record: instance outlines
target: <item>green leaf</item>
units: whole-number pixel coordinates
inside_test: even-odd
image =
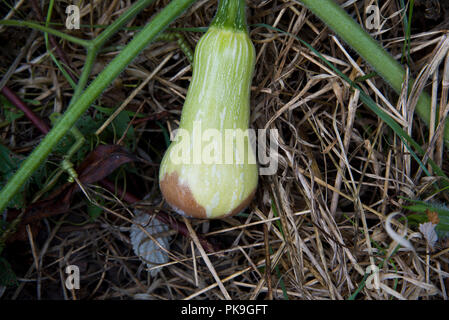
[[[0,174],[5,175],[9,174],[10,172],[15,170],[16,168],[17,170],[17,161],[13,158],[15,157],[14,153],[10,152],[10,150],[6,147],[0,144]]]
[[[90,115],[84,115],[80,117],[75,126],[84,136],[89,143],[85,143],[75,154],[73,154],[70,160],[76,165],[80,161],[83,159],[90,150],[90,145],[95,143],[94,133],[101,125],[104,121],[104,117],[100,114],[97,114],[97,118],[93,119]],[[75,144],[76,140],[73,134],[69,133],[64,136],[57,145],[52,153],[62,156],[66,155],[74,144]]]
[[[407,220],[410,225],[413,226],[417,226],[422,223],[424,223],[428,221],[427,215],[419,213],[421,214],[412,214],[407,216]]]
[[[116,108],[111,108],[99,106],[97,105],[93,105],[93,107],[102,113],[108,116],[112,115],[116,110]],[[147,114],[143,113],[137,113],[133,111],[129,110],[124,110],[121,112],[123,112],[127,113],[129,117],[143,118],[147,116]]]
[[[4,116],[6,121],[11,122],[22,117],[24,113],[13,106],[10,101],[6,99],[3,95],[0,95],[0,105],[2,110],[3,108],[4,112]]]
[[[426,212],[428,210],[432,212],[436,212],[438,214],[439,222],[435,229],[439,237],[445,237],[449,236],[449,208],[445,205],[440,203],[434,202],[426,202],[426,201],[407,199],[414,204],[407,206],[403,206],[404,208],[414,212],[418,212],[418,214],[409,215],[407,218],[412,224],[417,224],[427,222],[428,220]]]
[[[21,159],[6,147],[0,144],[0,190],[14,174],[20,165]],[[23,192],[26,186],[22,186],[20,192],[16,193],[9,203],[7,207],[13,207],[19,209],[25,207],[25,198]]]
[[[89,215],[91,220],[94,221],[100,216],[103,211],[103,209],[97,206],[92,204],[88,204],[87,211]]]
[[[12,269],[12,268],[8,261],[2,257],[0,257],[0,285],[3,286],[16,286],[18,283],[16,275]]]
[[[79,120],[77,121],[75,125],[78,129],[83,135],[89,135],[94,134],[97,129],[101,126],[104,121],[104,116],[103,118],[102,114],[97,114],[97,116],[94,120],[90,115],[85,115],[81,116]]]
[[[16,109],[5,109],[5,120],[9,122],[13,122],[13,121],[18,119],[22,117],[25,114],[21,111]]]
[[[162,130],[162,131],[165,141],[167,148],[170,146],[171,142],[168,131],[162,123],[158,121],[156,121],[156,123]]]
[[[127,145],[132,145],[135,139],[134,130],[132,125],[128,127],[129,124],[131,120],[127,112],[121,111],[117,116],[112,122],[114,126],[115,130],[116,137],[121,138],[126,131],[125,144]]]
[[[13,208],[20,209],[25,207],[26,201],[26,197],[24,191],[28,189],[30,185],[38,189],[42,189],[47,178],[47,169],[45,163],[42,163],[36,170],[31,177],[31,179],[26,182],[14,196],[8,204],[8,207]],[[0,190],[7,183],[9,179],[13,176],[20,166],[24,159],[10,151],[7,147],[0,144]]]

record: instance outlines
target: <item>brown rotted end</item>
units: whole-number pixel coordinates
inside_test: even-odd
[[[170,174],[165,174],[163,178],[160,182],[160,188],[163,195],[168,204],[178,213],[187,217],[203,219],[211,219],[207,217],[206,211],[204,207],[197,203],[189,187],[179,183],[179,178],[178,173],[174,172]],[[218,219],[232,216],[241,212],[249,205],[256,192],[256,187],[247,198],[237,207],[225,215],[214,217],[213,219]]]

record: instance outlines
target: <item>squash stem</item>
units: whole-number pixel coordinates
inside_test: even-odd
[[[221,0],[219,3],[216,15],[211,24],[211,26],[222,28],[247,32],[247,28],[245,8],[245,0]]]

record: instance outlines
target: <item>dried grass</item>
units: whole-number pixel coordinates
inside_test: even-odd
[[[69,214],[45,221],[43,229],[45,237],[37,238],[29,232],[29,244],[12,244],[8,251],[21,250],[13,266],[22,260],[29,262],[19,269],[19,287],[5,290],[3,297],[11,299],[262,299],[347,299],[362,285],[365,272],[370,265],[380,265],[380,289],[362,288],[356,299],[448,299],[449,260],[447,243],[441,239],[432,253],[418,232],[395,220],[395,226],[406,233],[415,250],[396,249],[397,245],[386,233],[385,221],[388,214],[405,211],[402,197],[448,201],[444,193],[432,196],[431,184],[438,177],[426,176],[397,136],[360,102],[359,92],[353,90],[317,57],[293,38],[261,27],[251,28],[251,36],[256,46],[257,62],[252,91],[251,127],[277,129],[279,133],[279,169],[276,175],[261,176],[257,196],[244,215],[217,221],[186,220],[193,240],[174,235],[171,245],[170,262],[164,265],[156,278],[151,278],[138,257],[134,256],[128,236],[133,210],[103,191],[107,209],[95,222],[88,222],[85,204],[75,204]],[[442,118],[448,115],[449,43],[445,29],[431,30],[414,30],[411,39],[411,51],[414,63],[408,72],[419,79],[410,98],[403,94],[398,98],[378,76],[360,83],[360,87],[425,148],[426,155],[447,169],[441,130],[429,131],[413,113],[416,97],[423,89],[431,93],[434,106],[440,106]],[[172,43],[155,42],[116,80],[100,102],[112,108],[111,97],[123,100],[133,94],[137,94],[126,107],[132,111],[144,103],[143,112],[150,114],[166,112],[171,116],[164,123],[171,130],[177,126],[191,70],[178,47]],[[318,20],[294,0],[250,0],[249,24],[266,23],[300,37],[312,45],[353,80],[370,73],[370,68]],[[21,95],[41,102],[43,117],[54,111],[64,110],[70,98],[71,88],[49,58],[41,33],[37,35],[8,81]],[[382,8],[386,21],[376,38],[393,54],[400,58],[403,44],[401,14],[394,1],[386,1]],[[151,211],[164,210],[157,185],[157,166],[136,166],[142,177],[132,180],[129,188],[151,196],[146,208]],[[128,6],[126,1],[90,1],[81,9],[85,23],[108,24]],[[25,154],[39,141],[28,122],[23,120],[2,129],[1,136],[11,149]],[[152,123],[135,124],[140,155],[158,161],[148,144],[163,148],[160,128]],[[215,1],[199,1],[176,22],[177,27],[206,26],[214,15]],[[79,265],[82,277],[82,289],[69,291],[64,287],[65,265]],[[79,74],[85,57],[83,49],[65,43],[62,47],[72,63],[71,67]],[[207,254],[200,246],[195,233],[202,233],[225,249]],[[141,25],[168,1],[157,1],[129,25]],[[112,48],[98,56],[95,69],[100,70],[119,51]],[[133,35],[124,29],[109,45],[125,44]],[[364,1],[353,1],[345,9],[350,12],[360,11]],[[99,32],[86,27],[76,34],[88,38],[95,36]],[[201,34],[190,32],[184,34],[193,46]],[[29,3],[18,2],[20,13],[30,13]],[[148,82],[137,92],[125,84]],[[57,2],[57,12],[64,12],[62,3]],[[9,63],[1,66],[3,74],[7,69]],[[151,72],[161,66],[156,76]]]

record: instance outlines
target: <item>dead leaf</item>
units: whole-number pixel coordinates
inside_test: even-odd
[[[438,225],[440,221],[438,215],[438,213],[434,211],[432,211],[428,209],[426,209],[426,213],[428,217],[429,222],[434,223],[432,224]]]
[[[74,194],[80,190],[79,186],[75,183],[67,183],[56,190],[46,199],[32,204],[28,206],[17,228],[17,232],[9,237],[8,241],[11,242],[18,240],[27,240],[27,236],[25,227],[28,223],[31,227],[36,235],[39,227],[39,223],[41,219],[67,212],[69,210]],[[79,177],[79,181],[83,184],[90,184],[95,183],[103,179],[123,164],[140,160],[124,148],[118,145],[101,145],[90,153],[76,170]],[[8,221],[12,221],[18,216],[19,212],[10,210],[8,213]]]
[[[101,180],[110,174],[123,164],[135,161],[139,161],[138,157],[134,155],[119,145],[100,145],[88,155],[78,168],[77,171],[80,181],[84,184],[89,184],[97,182]]]
[[[438,238],[437,234],[435,230],[436,225],[431,222],[427,222],[425,223],[421,223],[419,226],[419,230],[423,235],[427,242],[430,248],[433,250],[435,244],[438,239]]]

